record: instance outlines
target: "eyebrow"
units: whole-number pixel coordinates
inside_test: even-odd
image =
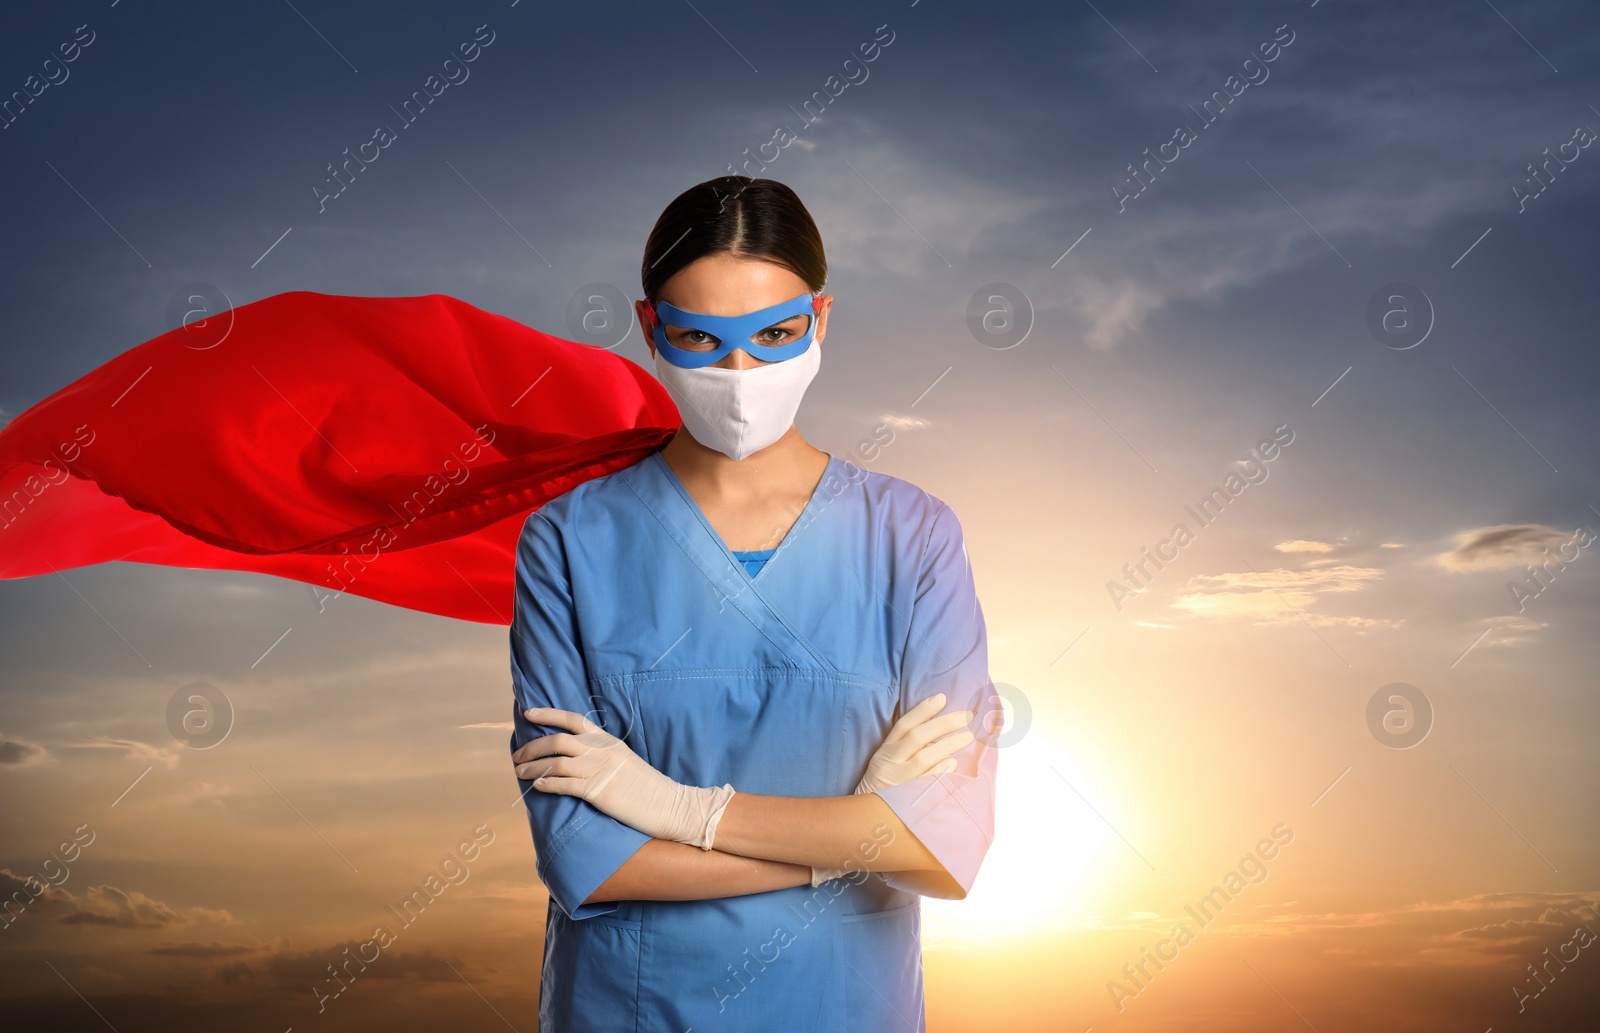
[[[797,313],[780,319],[761,328],[758,333],[771,328],[784,326],[797,319],[804,318],[809,319],[813,318],[813,313]],[[662,327],[673,327],[681,331],[704,333],[710,336],[717,336],[702,328],[682,326],[664,321]]]

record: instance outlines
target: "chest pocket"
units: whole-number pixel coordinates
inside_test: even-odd
[[[835,670],[776,666],[647,671],[596,679],[592,690],[609,700],[623,716],[627,734],[617,731],[639,755],[672,779],[698,787],[731,783],[736,790],[766,795],[825,796],[850,794],[887,729],[898,694],[894,684]]]

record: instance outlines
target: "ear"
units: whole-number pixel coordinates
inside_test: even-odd
[[[815,303],[816,315],[816,326],[815,339],[819,344],[823,341],[826,331],[829,313],[833,298],[831,293],[817,298]]]
[[[653,334],[654,320],[655,313],[648,300],[637,300],[634,304],[637,319],[647,346],[653,359],[656,351]]]

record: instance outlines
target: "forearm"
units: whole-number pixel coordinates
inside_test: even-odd
[[[696,900],[736,896],[810,884],[811,873],[809,866],[753,857],[740,856],[717,849],[709,850],[665,840],[650,839],[588,897],[583,903],[617,900]]]
[[[873,792],[839,797],[781,797],[738,792],[731,798],[717,826],[715,848],[747,857],[822,868],[852,868],[872,871],[943,870],[939,861],[911,832],[883,799]]]

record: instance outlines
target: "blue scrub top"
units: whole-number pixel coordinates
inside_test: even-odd
[[[821,482],[778,547],[752,570],[726,547],[659,451],[638,463],[579,485],[528,516],[519,538],[510,650],[514,692],[512,751],[552,729],[527,723],[523,709],[545,705],[587,714],[666,775],[685,784],[785,796],[848,796],[897,716],[935,692],[947,693],[946,711],[973,709],[976,740],[957,755],[958,771],[886,788],[878,793],[945,871],[858,873],[824,883],[708,900],[583,902],[649,838],[575,797],[543,793],[520,781],[536,851],[536,872],[550,892],[539,1002],[541,1031],[748,1031],[924,1030],[920,929],[920,896],[965,897],[992,840],[997,757],[986,719],[998,706],[988,674],[985,625],[959,523],[949,506],[908,482],[830,456]],[[852,863],[859,868],[879,847],[868,840]]]

